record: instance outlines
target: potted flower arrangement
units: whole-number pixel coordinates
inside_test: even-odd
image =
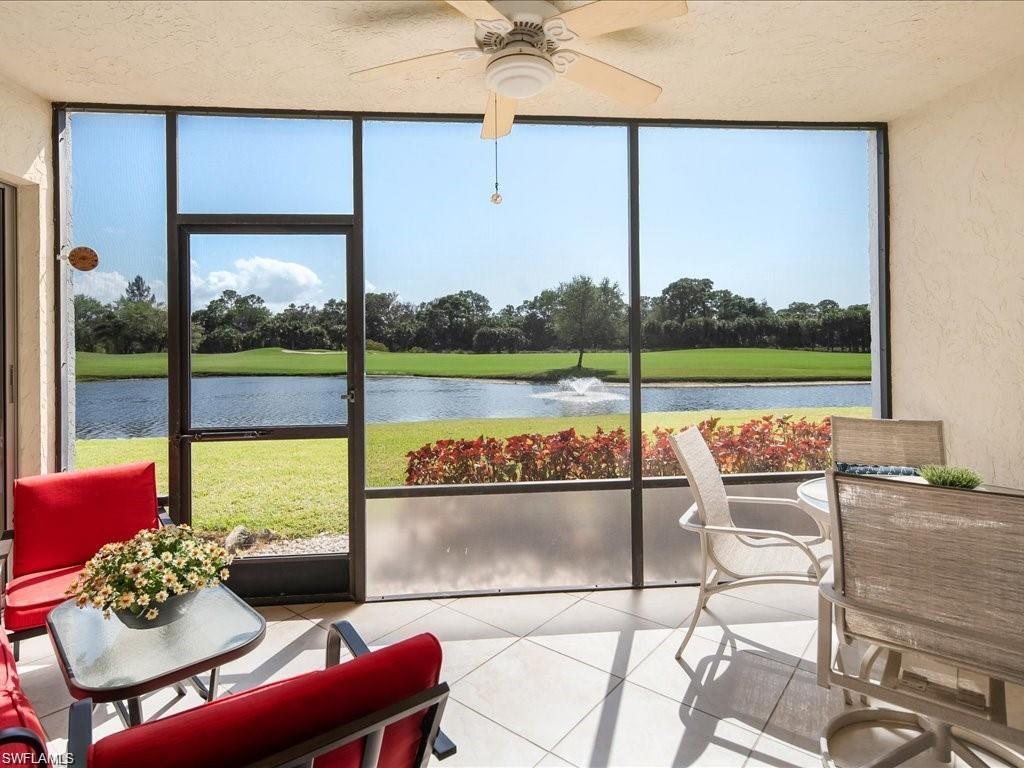
[[[228,578],[231,558],[226,549],[211,542],[199,539],[188,525],[174,525],[139,532],[130,540],[104,545],[86,565],[65,593],[81,608],[91,606],[102,611],[105,619],[114,614],[127,626],[134,628],[146,628],[166,625],[184,613],[199,590],[214,586]]]

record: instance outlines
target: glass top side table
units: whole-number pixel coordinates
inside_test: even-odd
[[[140,696],[172,685],[184,695],[183,681],[190,681],[208,702],[215,698],[220,666],[249,652],[262,641],[267,627],[264,618],[224,585],[198,591],[184,615],[165,626],[143,629],[130,629],[114,616],[106,620],[97,608],[78,608],[71,599],[59,605],[47,616],[48,630],[70,693],[77,699],[90,698],[97,703],[113,702],[128,726],[142,722]],[[197,677],[203,672],[210,672],[210,681],[206,685]]]

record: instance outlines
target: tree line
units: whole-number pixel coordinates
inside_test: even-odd
[[[404,302],[396,293],[372,292],[365,295],[366,342],[369,349],[405,351],[519,352],[563,349],[577,352],[580,367],[585,350],[624,349],[628,344],[628,307],[619,284],[606,278],[598,281],[581,274],[524,302],[494,310],[485,296],[467,289],[421,303]],[[768,347],[863,351],[870,349],[870,311],[866,303],[844,307],[829,298],[816,303],[796,302],[776,311],[765,302],[716,288],[710,279],[685,278],[672,282],[656,296],[642,297],[642,347],[648,349],[719,347]],[[347,329],[346,302],[331,298],[321,306],[292,304],[274,313],[258,295],[227,290],[191,315],[191,350],[218,354],[267,347],[294,349],[342,349],[345,343]],[[141,276],[134,277],[120,298],[106,304],[90,296],[75,295],[76,350],[121,354],[166,351],[167,312]]]

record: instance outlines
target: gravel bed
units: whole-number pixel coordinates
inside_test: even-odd
[[[347,553],[349,549],[349,536],[345,534],[319,534],[310,538],[298,539],[282,539],[266,542],[260,542],[251,548],[237,552],[235,557],[247,557],[273,555],[294,555]]]

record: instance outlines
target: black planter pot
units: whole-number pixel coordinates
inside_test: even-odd
[[[145,610],[141,616],[137,616],[129,611],[118,610],[114,612],[118,619],[127,627],[134,629],[150,629],[165,626],[172,623],[185,615],[198,592],[192,591],[181,595],[174,595],[170,597],[162,604],[153,603],[152,607],[157,608],[159,612],[157,618],[150,620],[145,618]]]

